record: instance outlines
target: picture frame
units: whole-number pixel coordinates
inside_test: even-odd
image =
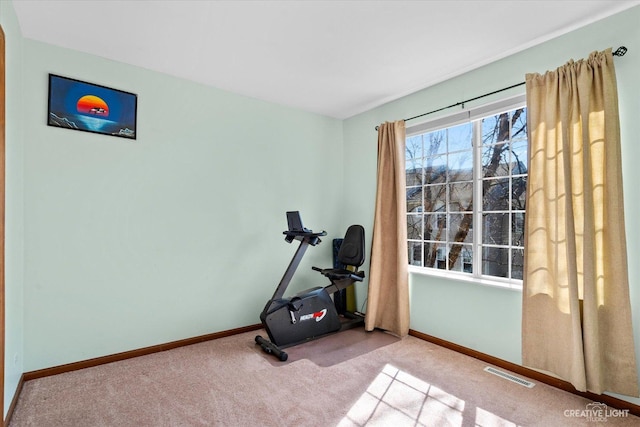
[[[132,93],[55,74],[49,74],[48,110],[47,125],[51,126],[136,140],[137,136],[137,95]]]

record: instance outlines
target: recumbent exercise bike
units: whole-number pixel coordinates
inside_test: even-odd
[[[299,211],[287,212],[288,231],[283,232],[286,242],[300,241],[300,244],[272,297],[265,306],[260,316],[261,321],[268,334],[270,341],[258,335],[255,340],[265,352],[272,354],[282,361],[287,361],[288,355],[282,349],[309,341],[363,324],[365,319],[362,315],[348,312],[342,307],[337,308],[331,297],[331,293],[338,293],[356,282],[361,282],[365,276],[364,271],[357,270],[365,261],[365,243],[364,228],[360,225],[352,225],[348,228],[337,255],[336,260],[341,268],[325,268],[311,267],[330,280],[330,284],[325,287],[315,287],[302,291],[291,297],[285,298],[284,294],[304,254],[309,246],[315,246],[321,242],[320,237],[326,235],[326,231],[314,232],[303,227]]]

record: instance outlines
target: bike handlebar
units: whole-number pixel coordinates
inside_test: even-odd
[[[283,232],[284,235],[295,237],[297,236],[308,237],[315,237],[326,236],[327,232],[323,230],[322,232],[314,232],[310,230],[304,231],[290,231],[288,230]]]

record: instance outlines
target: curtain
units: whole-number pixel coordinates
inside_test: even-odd
[[[529,132],[529,171],[526,210],[525,272],[523,282],[522,348],[524,365],[549,372],[572,383],[577,390],[598,393],[608,391],[638,397],[638,372],[635,357],[629,295],[622,187],[620,137],[616,80],[611,49],[601,52],[594,52],[586,59],[570,62],[554,71],[526,76],[527,111]]]
[[[378,131],[378,149],[377,188],[374,219],[367,305],[364,328],[368,331],[378,328],[388,331],[400,337],[407,336],[409,328],[408,257],[407,246],[407,229],[405,183],[405,129],[404,120],[380,125]]]

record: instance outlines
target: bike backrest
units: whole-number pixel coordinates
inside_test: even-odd
[[[365,257],[365,239],[364,228],[360,225],[351,225],[347,230],[337,256],[337,261],[344,265],[359,267],[364,263]]]

